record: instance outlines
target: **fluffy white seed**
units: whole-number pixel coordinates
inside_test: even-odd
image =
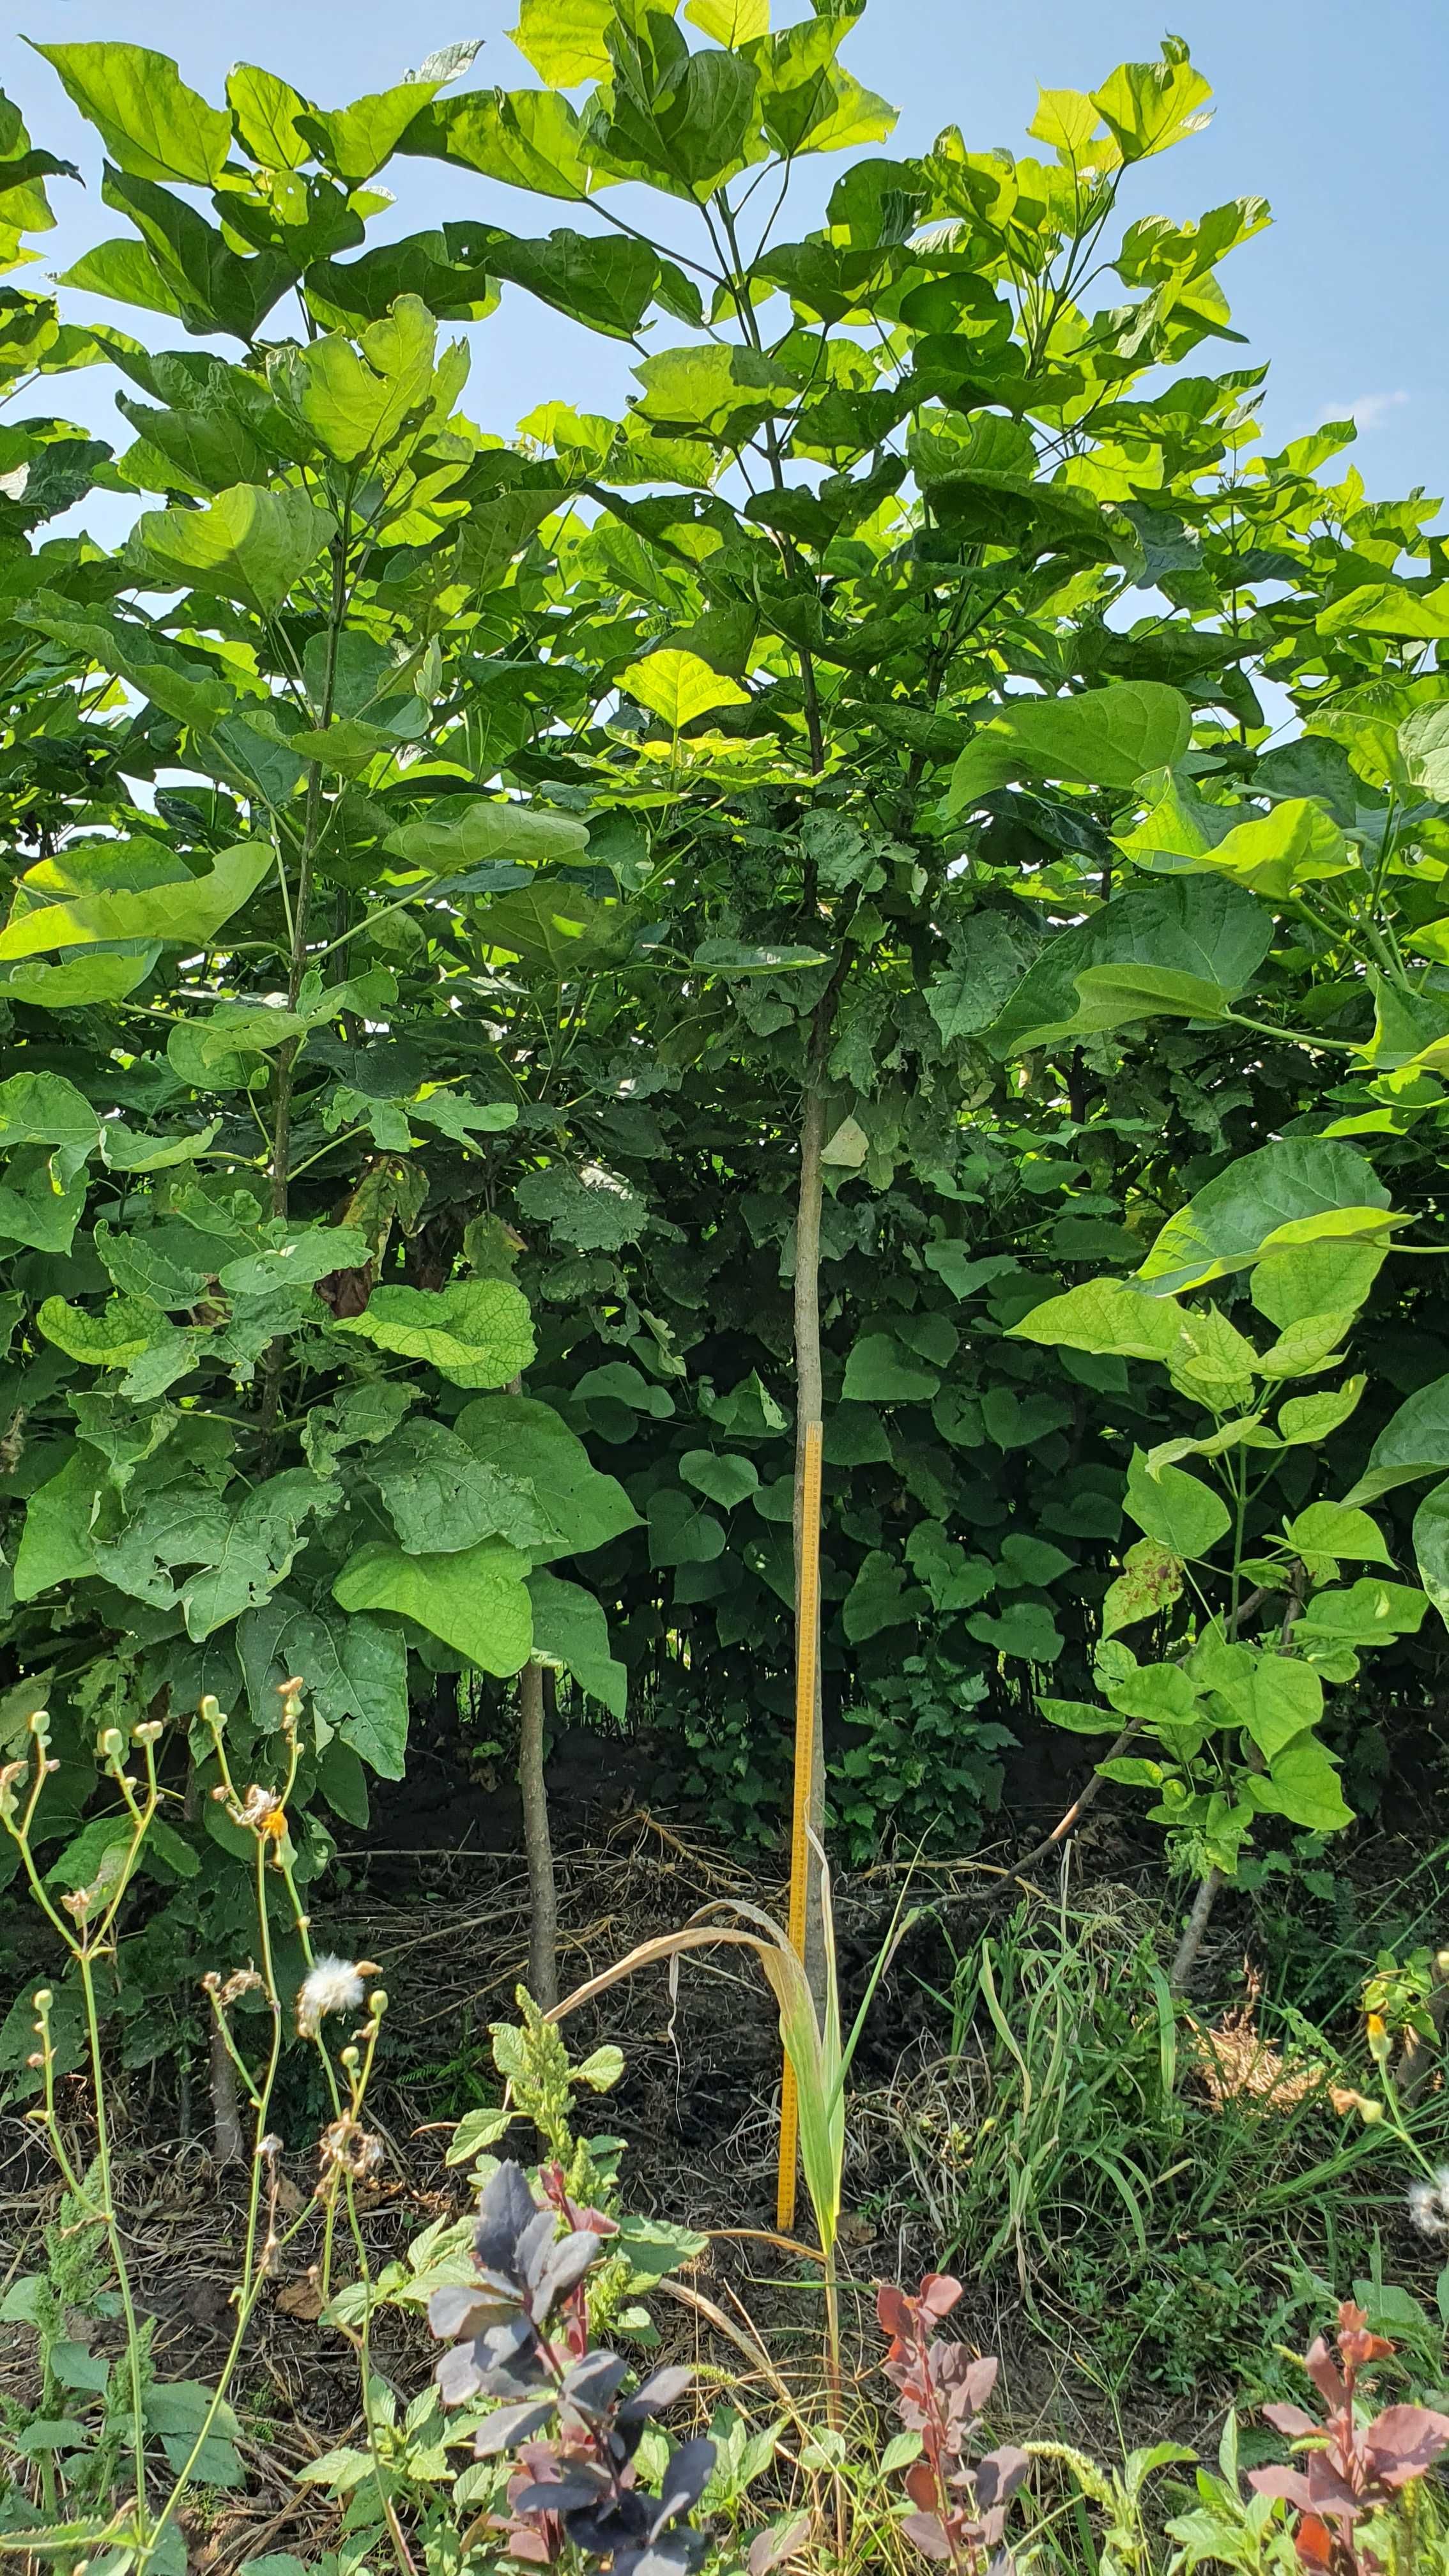
[[[324,2018],[330,2014],[352,2012],[361,2006],[364,1996],[363,1976],[357,1964],[329,1955],[318,1959],[311,1968],[298,1994],[296,2009],[297,2030],[304,2037],[316,2037]]]

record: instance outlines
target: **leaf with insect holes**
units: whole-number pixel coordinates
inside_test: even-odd
[[[391,1285],[376,1288],[363,1314],[339,1319],[334,1329],[358,1336],[384,1350],[429,1361],[449,1383],[471,1388],[501,1387],[527,1367],[534,1357],[535,1345],[527,1299],[510,1283],[498,1280],[459,1280],[436,1292]]]

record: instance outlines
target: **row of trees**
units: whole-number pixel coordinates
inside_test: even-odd
[[[1416,1635],[1425,1605],[1349,1487],[1376,1437],[1406,1478],[1449,1466],[1436,1269],[1385,1251],[1437,1252],[1438,1131],[1449,1050],[1449,681],[1438,667],[1449,607],[1434,501],[1368,502],[1338,424],[1265,457],[1255,424],[1262,370],[1202,371],[1231,328],[1218,267],[1268,220],[1256,198],[1182,225],[1144,211],[1140,165],[1198,130],[1208,87],[1177,40],[1086,94],[1043,92],[1030,158],[969,150],[953,127],[922,158],[882,158],[892,113],[839,63],[851,8],[770,33],[762,0],[689,0],[691,27],[633,0],[524,6],[518,38],[541,87],[467,90],[468,49],[334,112],[246,65],[213,107],[162,58],[118,43],[42,47],[107,153],[101,197],[123,223],[47,295],[7,289],[0,352],[13,409],[78,365],[117,373],[116,447],[43,413],[0,429],[8,923],[0,934],[0,1252],[4,1252],[7,1725],[51,1702],[62,1884],[102,1884],[119,1824],[94,1808],[94,1745],[144,1711],[227,1710],[234,1769],[265,1779],[286,1677],[306,1677],[312,1728],[288,1825],[305,1878],[405,1762],[410,1700],[467,1671],[517,1689],[547,1991],[544,1683],[677,1738],[683,1779],[774,1823],[787,1733],[801,1427],[827,1420],[824,1667],[835,1829],[851,1853],[991,1806],[1005,1747],[1036,1710],[1156,1745],[1113,1752],[1209,1887],[1264,1817],[1313,1833],[1348,1819],[1322,1682],[1352,1683],[1364,1646]],[[635,348],[638,392],[619,421],[548,403],[509,437],[466,412],[467,340],[509,288]],[[177,1727],[166,1894],[123,1943],[118,1987],[141,2055],[170,2034],[181,1961],[226,1944],[208,1739]],[[544,232],[464,221],[369,248],[366,229],[419,154],[510,184]],[[69,173],[5,110],[0,214],[12,267]],[[135,495],[135,527],[118,550],[48,527],[96,488]],[[854,152],[813,230],[784,238],[789,187],[820,152]],[[1376,1372],[1323,1391],[1363,1308]],[[1422,1690],[1423,1640],[1392,1648],[1385,1683]],[[66,291],[110,299],[133,328],[74,320]],[[1433,1594],[1449,1581],[1430,1504],[1419,1556]]]

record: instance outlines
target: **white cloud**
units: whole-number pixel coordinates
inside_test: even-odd
[[[1315,426],[1330,421],[1352,418],[1361,433],[1368,433],[1382,426],[1391,414],[1409,402],[1410,396],[1404,389],[1392,391],[1369,393],[1347,401],[1328,402],[1320,405],[1316,414]]]

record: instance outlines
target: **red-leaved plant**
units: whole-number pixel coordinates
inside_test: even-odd
[[[1366,2314],[1349,2301],[1339,2305],[1336,2362],[1324,2336],[1316,2338],[1303,2364],[1329,2410],[1321,2422],[1293,2404],[1266,2404],[1262,2413],[1305,2453],[1302,2467],[1274,2466],[1249,2472],[1250,2482],[1259,2493],[1286,2500],[1300,2515],[1294,2536],[1300,2562],[1329,2576],[1373,2576],[1383,2562],[1356,2537],[1356,2526],[1367,2516],[1390,2505],[1405,2488],[1428,2471],[1449,2448],[1449,2417],[1413,2404],[1398,2402],[1371,2416],[1360,2403],[1360,2379],[1366,2367],[1393,2354],[1395,2345],[1369,2331]]]
[[[895,2285],[878,2285],[877,2312],[881,2327],[891,2339],[883,2370],[896,2387],[898,2409],[904,2428],[921,2436],[921,2456],[906,2470],[904,2483],[914,2509],[901,2527],[927,2558],[948,2563],[961,2576],[1011,2576],[1012,2559],[1001,2546],[1009,2504],[1028,2473],[1030,2461],[1022,2450],[1004,2445],[970,2465],[965,2456],[998,2373],[996,2358],[972,2355],[964,2344],[934,2332],[962,2296],[962,2284],[949,2275],[927,2274],[914,2298]]]

